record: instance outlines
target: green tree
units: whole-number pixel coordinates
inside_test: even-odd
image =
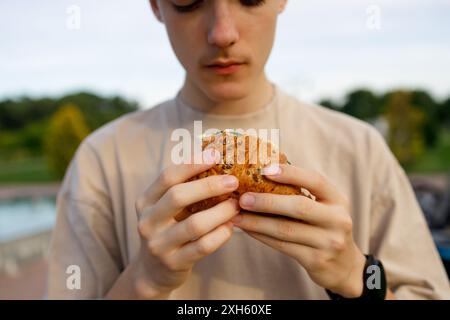
[[[19,130],[34,122],[48,119],[49,116],[56,111],[57,107],[53,99],[46,98],[34,100],[26,97],[13,100],[9,99],[0,102],[0,130]]]
[[[411,164],[424,153],[425,147],[425,140],[423,128],[426,118],[424,112],[412,104],[412,94],[405,91],[397,91],[390,94],[385,107],[385,116],[389,125],[388,141],[390,148],[401,164],[406,166]]]
[[[332,100],[330,99],[321,99],[318,104],[327,108],[334,110],[341,110],[341,106],[340,106]]]
[[[374,93],[369,90],[365,89],[359,89],[349,93],[346,97],[346,100],[342,108],[343,112],[350,115],[363,120],[371,120],[376,118],[380,115],[381,111],[381,101]]]
[[[87,124],[93,130],[108,122],[113,120],[126,113],[134,111],[138,109],[137,103],[127,101],[119,97],[106,98],[87,92],[80,92],[67,95],[62,98],[58,101],[60,105],[73,104],[77,105],[84,116]]]
[[[82,114],[76,105],[68,104],[63,106],[51,117],[48,131],[45,137],[45,152],[49,168],[58,178],[62,178],[76,150],[81,142],[89,133],[89,129]]]
[[[427,147],[433,147],[435,146],[439,136],[440,130],[438,115],[438,103],[434,100],[430,94],[423,90],[415,90],[411,92],[411,102],[415,107],[419,109],[424,113],[425,117],[423,126],[424,136]]]
[[[87,92],[79,92],[70,94],[57,98],[50,98],[34,99],[27,97],[22,97],[14,99],[7,99],[0,102],[0,131],[9,130],[21,130],[32,123],[48,120],[60,107],[69,104],[73,104],[78,106],[90,128],[95,129],[104,124],[126,113],[134,111],[138,109],[137,102],[129,101],[119,97],[103,97]]]
[[[447,128],[450,129],[450,97],[449,97],[439,105],[438,110],[438,118],[442,126]]]

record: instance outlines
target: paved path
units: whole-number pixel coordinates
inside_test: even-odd
[[[0,185],[0,200],[4,200],[18,198],[26,197],[30,198],[37,197],[45,197],[56,196],[57,192],[59,191],[60,185],[59,183],[51,183],[47,184],[41,184],[19,185],[12,185],[4,186]]]
[[[14,299],[25,300],[34,299],[39,300],[44,298],[46,291],[47,269],[47,264],[45,260],[41,259],[28,264],[22,267],[16,275],[12,276],[8,276],[5,274],[0,274],[0,300],[10,300]]]

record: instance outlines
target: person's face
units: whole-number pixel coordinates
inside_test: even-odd
[[[288,0],[155,0],[150,0],[154,12],[158,19],[165,24],[171,45],[177,57],[187,73],[187,78],[206,95],[212,100],[217,101],[231,100],[245,97],[264,75],[264,67],[270,54],[273,45],[278,15],[284,8]],[[228,67],[224,67],[230,63],[239,63]],[[219,63],[222,67],[212,67]]]

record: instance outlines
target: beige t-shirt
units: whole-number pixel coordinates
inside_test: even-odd
[[[209,128],[280,129],[280,147],[293,165],[316,170],[326,176],[351,199],[355,241],[363,253],[371,253],[381,260],[385,267],[389,286],[398,298],[450,298],[449,281],[407,177],[378,132],[366,123],[323,107],[303,103],[290,96],[275,86],[275,95],[265,107],[255,112],[234,116],[223,116],[203,113],[186,104],[179,95],[148,110],[131,113],[97,130],[84,141],[77,152],[66,175],[57,203],[57,220],[53,235],[49,259],[48,297],[65,299],[78,298],[102,298],[139,249],[135,200],[171,161],[171,150],[179,141],[171,141],[171,133],[178,128],[185,128],[193,133],[194,121],[202,121],[203,131]],[[314,283],[295,260],[261,243],[236,228],[232,238],[216,252],[197,263],[187,281],[171,295],[170,299],[328,299],[325,290]],[[70,274],[66,273],[68,266],[80,266],[81,289],[68,289],[66,282]]]

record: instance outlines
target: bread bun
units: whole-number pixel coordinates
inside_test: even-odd
[[[239,187],[234,192],[206,199],[190,205],[174,217],[178,221],[183,220],[193,214],[210,208],[221,202],[230,198],[239,199],[240,196],[246,192],[270,193],[284,195],[302,195],[310,198],[315,199],[306,189],[290,185],[278,183],[264,177],[261,173],[261,169],[272,164],[290,164],[285,154],[281,152],[271,143],[254,136],[227,130],[223,130],[209,136],[202,138],[202,151],[213,148],[219,151],[221,155],[221,162],[206,171],[199,174],[186,181],[192,181],[215,175],[233,175],[237,177],[239,181]]]

